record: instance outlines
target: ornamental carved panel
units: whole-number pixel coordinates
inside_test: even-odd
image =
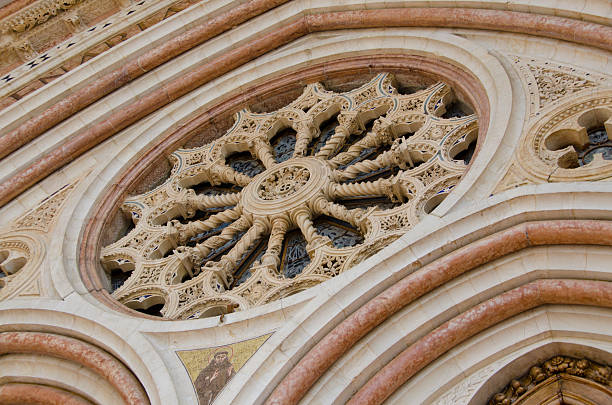
[[[507,55],[519,73],[525,89],[528,103],[527,108],[529,113],[512,164],[494,191],[496,193],[518,186],[535,183],[574,181],[596,181],[609,179],[612,175],[612,76],[584,70],[574,66],[548,60],[543,60],[513,55]]]
[[[250,308],[299,292],[346,271],[402,235],[436,207],[453,188],[465,172],[476,142],[478,127],[476,115],[453,111],[454,94],[444,82],[409,94],[399,94],[391,74],[380,74],[361,87],[342,93],[327,90],[319,83],[308,85],[300,96],[284,108],[268,113],[255,113],[246,109],[237,113],[233,127],[222,137],[201,147],[177,150],[170,156],[173,166],[169,179],[153,190],[127,199],[122,206],[135,225],[126,235],[101,250],[101,263],[110,276],[114,297],[132,309],[173,319],[200,318]]]

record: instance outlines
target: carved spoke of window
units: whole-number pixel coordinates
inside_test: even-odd
[[[342,272],[371,255],[404,233],[440,203],[456,184],[466,169],[477,135],[477,117],[455,112],[445,119],[446,109],[454,100],[452,90],[442,82],[412,94],[400,95],[393,85],[394,79],[391,74],[380,74],[364,86],[344,93],[329,92],[320,84],[308,85],[301,96],[276,112],[256,114],[244,109],[237,114],[235,124],[222,138],[198,148],[177,150],[171,156],[174,165],[170,178],[155,190],[130,198],[122,208],[130,214],[135,226],[127,235],[102,250],[101,262],[111,276],[115,298],[133,309],[170,318],[197,318],[260,305],[306,289]]]

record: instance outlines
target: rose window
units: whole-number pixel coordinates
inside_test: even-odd
[[[129,198],[122,208],[131,216],[134,226],[125,236],[102,250],[101,261],[110,277],[114,297],[132,309],[173,319],[200,318],[253,307],[299,292],[346,271],[402,235],[436,207],[453,188],[467,168],[477,137],[477,120],[474,115],[453,112],[454,94],[447,85],[440,83],[410,94],[399,94],[391,74],[380,74],[362,87],[343,93],[328,91],[320,83],[308,85],[300,97],[287,106],[269,113],[238,112],[232,128],[222,137],[201,147],[177,150],[170,156],[173,166],[170,177],[154,190]]]

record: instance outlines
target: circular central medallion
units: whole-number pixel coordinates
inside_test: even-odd
[[[329,182],[331,172],[328,166],[322,161],[313,157],[305,157],[303,158],[294,158],[278,164],[256,176],[253,181],[244,190],[242,196],[242,203],[245,210],[255,215],[264,216],[286,212],[307,202],[319,194]]]
[[[309,181],[310,175],[309,168],[297,166],[291,166],[289,167],[284,167],[269,174],[259,186],[258,191],[257,189],[258,196],[264,200],[275,200],[284,198],[294,194]]]

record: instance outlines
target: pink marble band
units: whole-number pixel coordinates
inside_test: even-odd
[[[407,348],[379,371],[348,401],[346,405],[376,405],[381,403],[419,371],[446,352],[471,337],[496,324],[528,310],[547,304],[587,305],[612,308],[612,283],[603,281],[563,280],[538,280],[509,291],[484,302],[445,323]]]
[[[30,353],[56,357],[77,363],[95,372],[107,380],[119,393],[128,404],[135,405],[146,405],[150,403],[144,390],[134,375],[117,359],[106,352],[90,344],[74,338],[47,333],[33,332],[1,332],[0,337],[0,355],[11,353]]]
[[[0,386],[0,405],[92,405],[92,403],[81,397],[68,391],[44,385],[25,383],[7,383]]]
[[[399,9],[365,10],[308,15],[265,34],[224,54],[147,94],[129,106],[111,114],[103,121],[89,127],[19,172],[0,186],[0,207],[31,186],[116,133],[192,90],[262,55],[309,33],[349,28],[384,27],[446,27],[480,29],[494,29],[500,31],[517,32],[573,41],[612,51],[612,27],[559,17],[498,10],[443,8],[404,8]],[[73,94],[0,138],[0,157],[6,156],[72,115],[151,69],[187,50],[244,21],[284,2],[280,0],[252,0],[178,37],[134,60],[127,62],[124,68],[112,72]]]
[[[491,235],[460,248],[412,273],[368,302],[353,313],[338,325],[312,348],[284,378],[267,400],[266,404],[297,404],[314,383],[348,350],[360,339],[399,310],[427,293],[468,271],[511,253],[533,246],[565,244],[612,246],[612,222],[589,220],[555,220],[523,223]]]

